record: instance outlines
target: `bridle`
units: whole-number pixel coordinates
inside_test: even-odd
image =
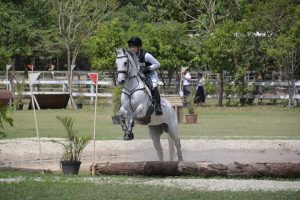
[[[117,56],[117,59],[123,58],[127,58],[126,68],[128,69],[124,70],[117,70],[117,74],[121,73],[126,75],[127,76],[125,77],[130,79],[137,76],[138,75],[129,76],[128,78],[129,63],[135,63],[135,62],[131,56],[128,56],[129,53],[125,52],[125,55],[123,55]]]
[[[117,74],[122,73],[126,75],[128,74],[129,64],[129,63],[128,61],[126,68],[126,70],[117,70]],[[127,55],[123,55],[125,56],[117,56],[117,59],[123,58],[127,58],[127,60],[129,60]]]

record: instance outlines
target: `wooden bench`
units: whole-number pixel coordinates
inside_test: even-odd
[[[12,92],[9,90],[0,90],[0,104],[4,105],[8,105],[11,99],[12,102],[14,98]]]
[[[183,105],[182,98],[178,95],[161,95],[161,97],[169,101],[173,107],[175,111],[177,114],[178,123],[182,123],[183,121]]]

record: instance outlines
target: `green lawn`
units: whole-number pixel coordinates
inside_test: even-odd
[[[0,177],[23,178],[18,182],[4,183],[0,181],[0,200],[6,200],[31,199],[35,200],[43,199],[47,200],[58,199],[70,199],[74,200],[79,199],[127,199],[125,200],[164,199],[176,200],[183,199],[201,199],[205,200],[214,199],[234,199],[238,200],[242,199],[253,200],[267,199],[278,200],[293,200],[299,199],[300,191],[288,191],[266,192],[258,191],[236,192],[225,191],[219,192],[215,191],[211,192],[192,190],[183,190],[176,188],[140,184],[124,184],[124,182],[128,182],[128,177],[95,177],[93,178],[84,176],[62,177],[64,176],[47,175],[43,176],[36,174],[17,174],[13,175],[9,173],[0,173]],[[143,177],[130,177],[131,180],[134,179],[138,182],[140,178],[143,179]]]
[[[272,139],[276,138],[291,139],[300,139],[300,108],[291,109],[277,106],[229,107],[218,108],[213,106],[208,107],[199,107],[197,111],[199,115],[197,124],[188,124],[182,123],[179,127],[180,136],[182,139],[201,138],[219,138],[223,139],[230,138],[247,138],[253,139],[260,138]],[[75,127],[80,134],[93,135],[93,127],[94,107],[86,104],[82,110],[65,109],[55,110],[36,110],[40,137],[63,137],[64,133],[64,129],[55,116],[58,115],[70,115],[74,117],[75,121]],[[12,115],[14,119],[14,127],[10,127],[6,126],[3,132],[7,135],[7,138],[36,137],[35,126],[33,116],[33,111],[25,109],[21,111],[15,111]],[[96,139],[122,139],[122,133],[120,125],[113,125],[111,119],[112,107],[99,105],[97,109]],[[149,138],[147,127],[136,125],[134,128],[134,132],[137,139],[145,138]]]

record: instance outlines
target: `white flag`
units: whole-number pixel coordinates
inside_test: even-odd
[[[42,72],[29,72],[29,82],[31,86],[37,79],[41,73]]]
[[[183,72],[187,69],[189,68],[187,67],[181,67],[181,76]]]
[[[6,65],[6,70],[8,71],[11,67],[13,65]]]

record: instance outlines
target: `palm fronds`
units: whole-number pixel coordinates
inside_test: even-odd
[[[81,154],[84,148],[88,145],[90,138],[91,137],[83,136],[79,136],[74,128],[74,120],[72,117],[68,116],[56,116],[57,119],[62,123],[66,130],[66,135],[67,143],[63,143],[55,141],[54,142],[61,144],[64,146],[64,154],[63,158],[64,160],[75,161],[80,161],[81,157]]]

